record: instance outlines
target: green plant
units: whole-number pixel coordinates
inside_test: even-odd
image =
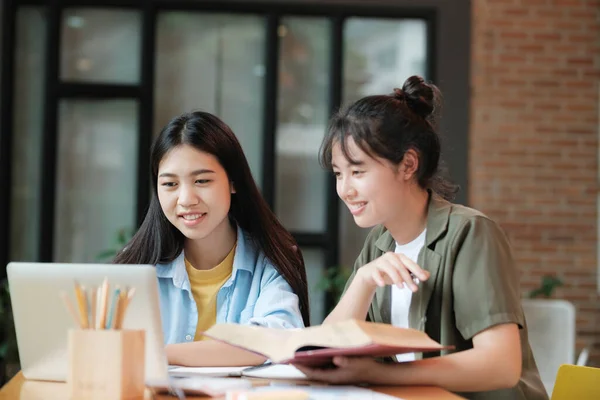
[[[0,281],[0,369],[0,383],[4,383],[5,379],[10,377],[5,376],[7,372],[6,367],[10,365],[13,366],[19,364],[19,357],[12,311],[8,284],[7,280]]]
[[[114,242],[110,248],[104,250],[97,255],[96,258],[97,261],[109,261],[113,259],[125,246],[129,242],[133,235],[133,230],[129,228],[122,228],[117,231]]]
[[[531,298],[541,297],[542,296],[547,298],[551,297],[553,292],[556,288],[564,285],[562,281],[554,276],[550,275],[544,275],[541,282],[540,286],[530,291],[528,297]]]
[[[317,284],[316,288],[330,294],[334,300],[333,307],[339,301],[344,290],[346,284],[352,272],[350,269],[344,267],[335,266],[327,268],[324,272],[323,275]]]

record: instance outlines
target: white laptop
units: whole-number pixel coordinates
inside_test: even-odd
[[[86,287],[99,286],[106,276],[112,290],[116,285],[133,287],[137,290],[127,310],[123,325],[123,329],[142,329],[146,331],[146,382],[164,382],[168,376],[168,367],[164,348],[157,279],[155,267],[147,265],[86,264],[12,262],[7,265],[7,272],[18,347],[22,372],[26,379],[57,381],[66,381],[68,364],[67,332],[76,325],[60,297],[60,292],[66,292],[75,306],[74,284],[75,280]]]
[[[170,376],[164,346],[157,279],[155,267],[146,265],[85,264],[12,262],[6,266],[22,373],[27,380],[66,381],[68,372],[68,330],[77,327],[60,296],[61,291],[67,292],[74,305],[74,280],[87,287],[98,286],[107,278],[112,290],[117,286],[135,288],[135,295],[128,307],[122,329],[136,329],[145,330],[146,351],[145,356],[145,383],[159,391],[216,396],[225,394],[227,390],[249,389],[252,385],[247,379],[216,378],[197,376]]]

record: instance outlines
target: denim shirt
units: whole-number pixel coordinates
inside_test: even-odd
[[[269,259],[255,247],[248,235],[238,227],[237,234],[237,242],[231,276],[219,290],[217,294],[216,315],[216,323],[229,323],[250,324],[273,328],[300,328],[304,326],[299,307],[299,299],[285,279],[277,271]],[[193,296],[182,252],[172,263],[156,265],[160,298],[160,308],[165,344],[194,341],[198,318],[198,311]]]

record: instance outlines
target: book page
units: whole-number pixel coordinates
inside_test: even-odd
[[[335,354],[373,355],[382,356],[405,352],[440,350],[446,348],[428,337],[426,333],[412,329],[401,328],[386,324],[352,320],[348,320],[332,324],[316,326],[303,329],[287,330],[235,324],[219,324],[215,325],[205,332],[207,336],[256,353],[267,357],[274,363],[289,363],[302,355],[304,359],[314,356],[329,358]],[[339,349],[349,349],[346,353]]]
[[[290,337],[302,330],[268,328],[256,326],[225,323],[214,325],[204,333],[208,337],[251,351],[264,356],[274,361],[280,361],[284,359],[293,357],[295,350],[288,342]]]
[[[372,343],[371,338],[366,334],[362,330],[355,320],[348,320],[337,323],[310,327],[300,331],[295,335],[289,339],[290,344],[297,350],[306,346],[312,346],[332,348],[346,348],[361,347]]]
[[[307,346],[345,348],[359,347],[371,344],[371,339],[361,329],[353,319],[337,323],[294,330],[287,330],[230,324],[219,324],[215,325],[205,332],[206,335],[215,339],[224,341],[228,343],[263,355],[276,362],[292,359],[296,351],[301,348]]]
[[[411,349],[415,351],[438,350],[446,348],[430,338],[426,333],[418,330],[406,328],[399,328],[388,324],[378,323],[373,323],[365,321],[356,321],[363,332],[370,337],[373,343],[386,346],[402,347],[406,353]]]

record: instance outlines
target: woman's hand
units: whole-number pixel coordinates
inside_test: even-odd
[[[428,271],[422,269],[405,255],[388,252],[358,269],[352,282],[334,310],[329,314],[323,323],[326,324],[351,319],[363,320],[365,319],[377,287],[394,284],[401,288],[405,285],[413,292],[418,291],[417,282],[427,280],[430,275]]]
[[[309,380],[320,381],[335,384],[350,384],[371,383],[372,377],[377,374],[382,365],[371,357],[345,357],[337,356],[333,358],[333,362],[336,368],[316,368],[299,365],[293,365],[306,375]]]
[[[428,279],[430,275],[428,271],[424,270],[417,264],[401,253],[387,252],[378,258],[358,269],[357,276],[364,284],[373,288],[378,286],[381,287],[388,285],[395,285],[401,288],[408,287],[411,291],[416,292],[418,288],[417,284]]]

